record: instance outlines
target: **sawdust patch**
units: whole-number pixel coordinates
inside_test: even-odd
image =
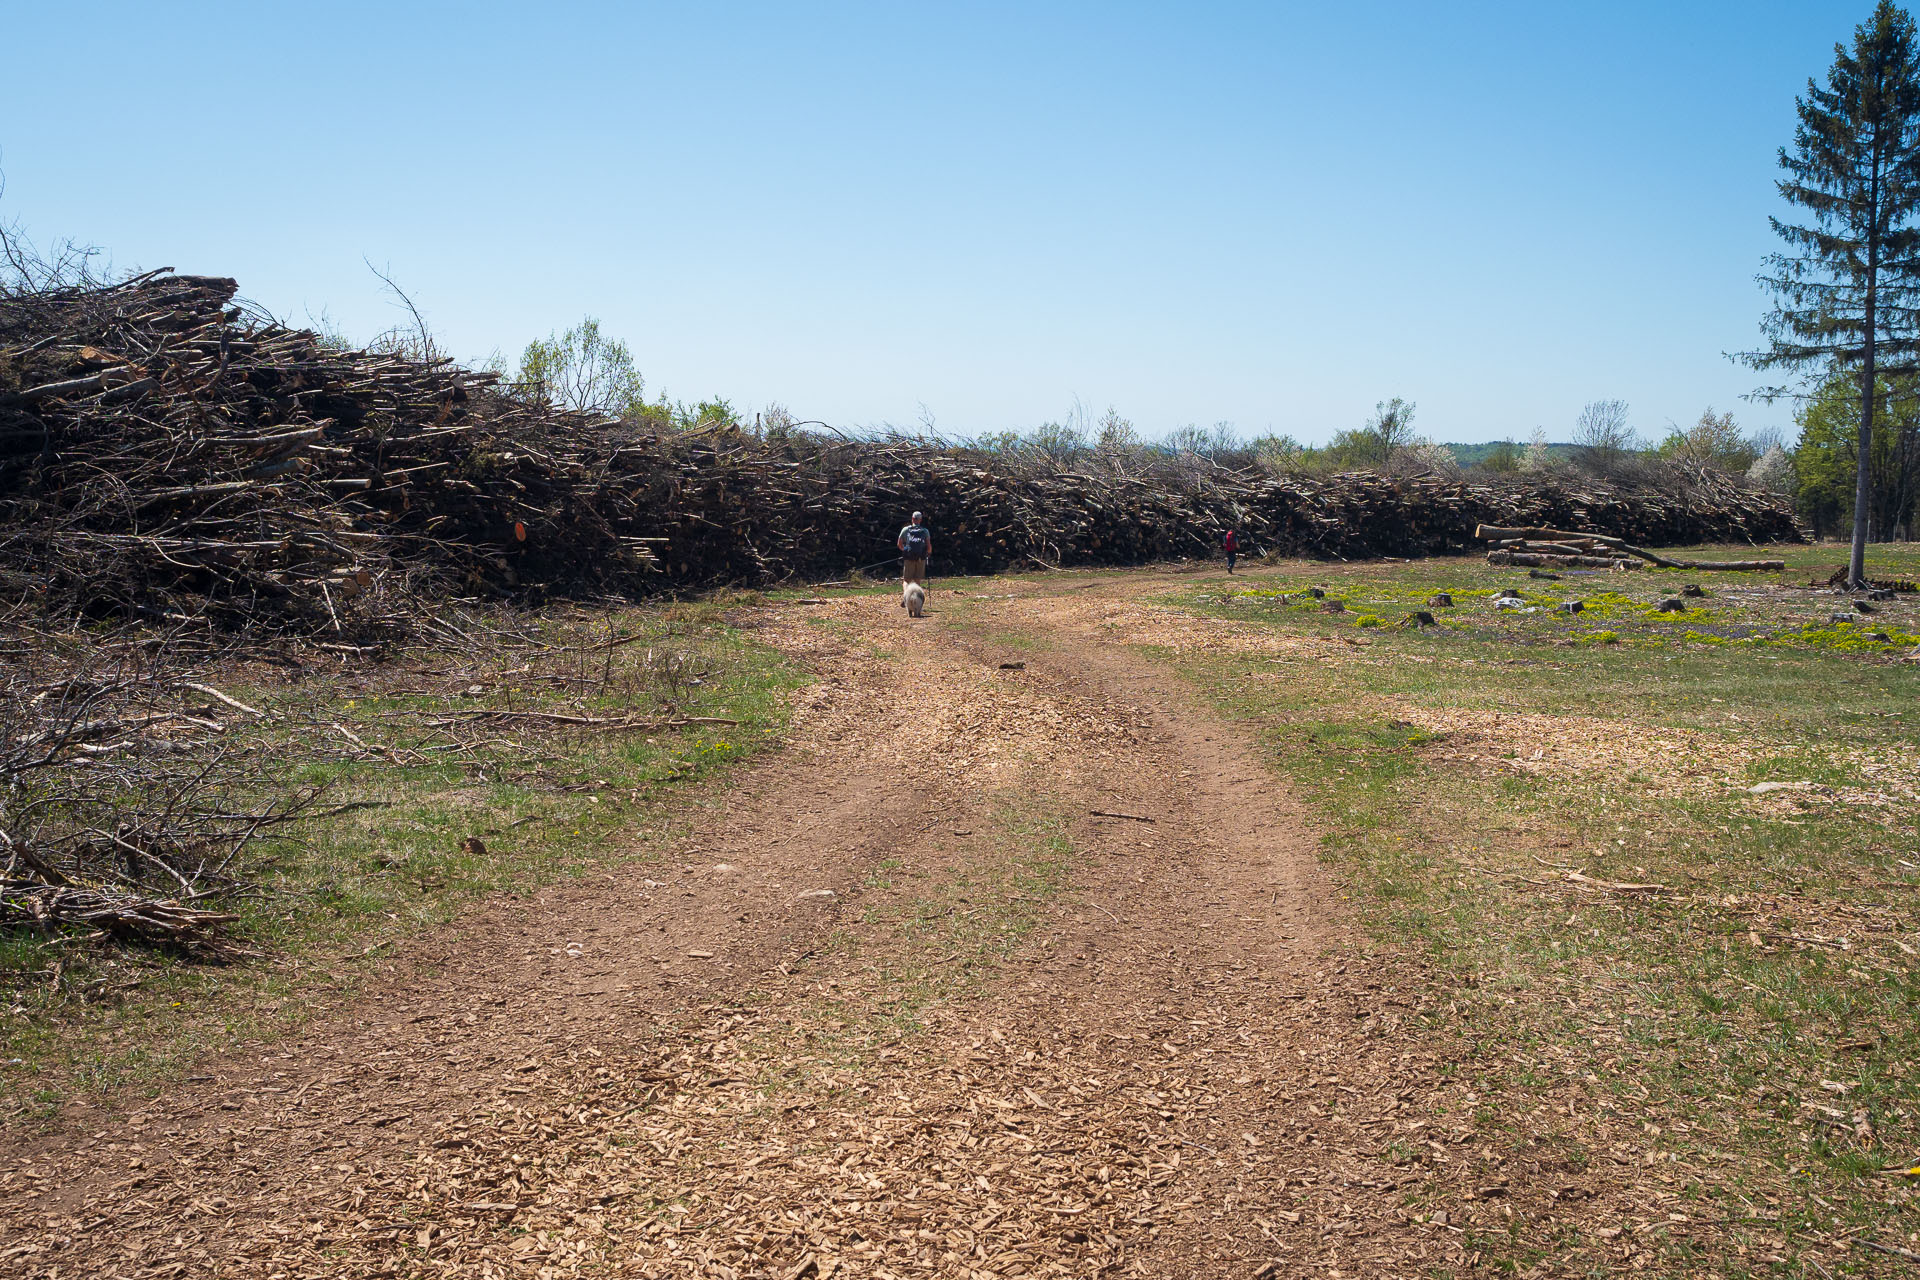
[[[1230,653],[1278,656],[1322,662],[1350,661],[1355,648],[1366,642],[1332,637],[1287,634],[1267,625],[1198,615],[1177,608],[1095,597],[1074,600],[1026,604],[1028,608],[1045,608],[1050,625],[1067,624],[1101,641],[1166,650],[1178,656]]]
[[[792,704],[797,752],[818,754],[851,750],[870,752],[873,768],[909,775],[936,773],[949,780],[974,774],[990,786],[1034,769],[1068,783],[1123,759],[1142,738],[1143,724],[1124,707],[1039,689],[1022,672],[948,662],[914,664],[908,685],[881,709],[836,696],[834,686],[857,678],[856,666],[890,659],[858,652],[815,627],[784,622],[767,627],[760,635],[783,652],[809,662],[822,677],[821,683],[796,693]],[[818,607],[821,613],[871,627],[874,602],[858,599]],[[905,738],[896,731],[902,723],[918,728]]]
[[[1422,749],[1429,759],[1460,764],[1477,770],[1544,778],[1588,778],[1604,776],[1632,780],[1650,795],[1675,796],[1713,791],[1744,785],[1746,767],[1762,755],[1754,746],[1697,730],[1654,727],[1609,719],[1450,707],[1434,708],[1386,695],[1369,695],[1358,703],[1365,713],[1411,724],[1436,737]]]

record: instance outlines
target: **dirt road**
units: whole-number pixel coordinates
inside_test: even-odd
[[[1466,1259],[1459,1232],[1402,1213],[1394,1135],[1444,1151],[1450,1136],[1419,1113],[1432,1063],[1391,1034],[1408,1002],[1368,966],[1314,857],[1315,838],[1249,737],[1200,710],[1177,680],[1114,635],[1152,583],[1133,575],[1054,588],[993,582],[990,597],[939,592],[925,621],[871,598],[755,611],[766,636],[816,668],[789,746],[697,817],[671,854],[491,909],[397,957],[366,996],[314,1021],[300,1039],[213,1061],[126,1123],[11,1139],[0,1166],[0,1274],[30,1276],[638,1275],[735,1277],[1113,1275],[1220,1277],[1422,1274]]]

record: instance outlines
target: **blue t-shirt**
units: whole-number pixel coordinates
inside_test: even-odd
[[[930,532],[925,525],[915,525],[910,523],[902,529],[897,542],[902,548],[906,559],[924,559],[930,551],[931,543]],[[917,541],[913,536],[916,532],[919,535]],[[916,540],[919,548],[916,554]]]

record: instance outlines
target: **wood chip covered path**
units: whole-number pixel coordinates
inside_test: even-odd
[[[221,1058],[107,1126],[80,1113],[54,1132],[0,1139],[0,1274],[26,1276],[898,1277],[1428,1275],[1470,1262],[1460,1229],[1406,1212],[1390,1142],[1429,1147],[1471,1183],[1473,1149],[1421,1109],[1436,1062],[1396,1031],[1414,999],[1370,967],[1314,857],[1315,837],[1247,736],[1198,708],[1175,678],[1110,636],[1144,581],[1138,576],[1069,598],[1039,586],[1008,586],[991,609],[940,590],[925,621],[872,597],[756,609],[755,623],[820,674],[798,704],[792,744],[698,815],[665,862],[637,863],[488,909],[398,955],[367,995],[310,1023],[300,1038]]]

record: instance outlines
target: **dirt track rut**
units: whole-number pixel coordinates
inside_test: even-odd
[[[1103,1275],[1232,1276],[1420,1274],[1467,1256],[1454,1234],[1401,1213],[1385,1139],[1403,1130],[1444,1148],[1407,1109],[1428,1062],[1390,1035],[1401,1000],[1368,969],[1313,854],[1315,837],[1246,736],[1199,709],[1176,679],[1103,629],[1143,587],[1137,576],[1064,595],[1014,585],[990,598],[936,594],[934,616],[917,623],[871,598],[767,610],[766,634],[821,674],[798,707],[794,741],[701,815],[663,863],[636,863],[489,910],[397,957],[372,991],[284,1042],[212,1062],[125,1125],[16,1140],[0,1171],[0,1273],[36,1276],[628,1275],[742,1277]]]

